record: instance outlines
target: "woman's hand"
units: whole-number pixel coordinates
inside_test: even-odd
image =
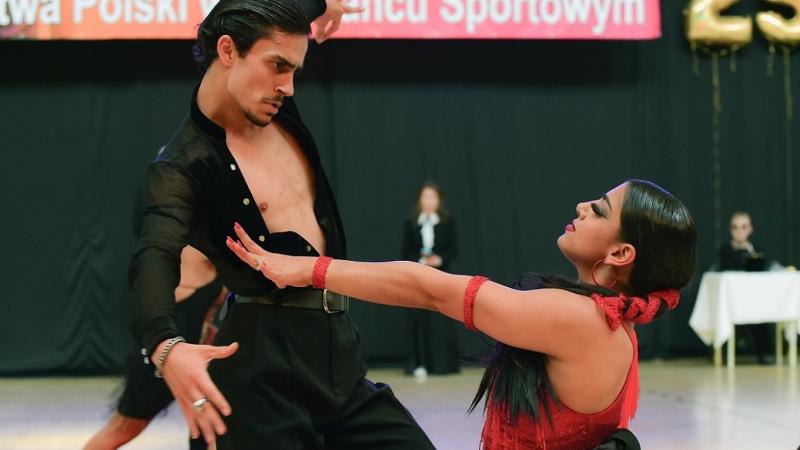
[[[285,288],[286,286],[305,287],[311,285],[311,276],[316,258],[310,257],[304,257],[290,256],[268,252],[250,238],[243,228],[238,223],[234,225],[235,234],[239,238],[239,242],[228,236],[226,244],[240,259],[255,270],[261,271],[263,275],[275,283],[278,288]]]

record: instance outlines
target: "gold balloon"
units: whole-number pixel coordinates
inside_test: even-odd
[[[791,19],[787,19],[777,13],[771,11],[758,13],[756,16],[756,22],[759,28],[766,38],[770,42],[787,46],[794,46],[800,43],[800,0],[765,0],[772,3],[788,5],[794,9],[794,15]]]
[[[686,17],[686,32],[688,40],[694,44],[710,46],[741,47],[749,43],[752,39],[752,23],[749,16],[721,16],[720,12],[728,8],[739,0],[691,0],[684,13]]]

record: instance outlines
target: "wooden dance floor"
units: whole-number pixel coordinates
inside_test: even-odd
[[[682,360],[666,362],[644,362],[641,367],[641,395],[639,411],[631,426],[646,450],[696,449],[701,450],[796,450],[800,445],[800,394],[798,390],[798,374],[787,368],[741,364],[732,374],[725,369],[715,369],[709,360]],[[0,378],[0,450],[17,450],[79,449],[89,436],[101,426],[110,411],[112,396],[118,383],[116,377],[88,378]],[[423,382],[402,375],[399,370],[375,370],[370,372],[370,379],[390,383],[399,398],[407,405],[438,448],[444,450],[476,449],[481,425],[480,412],[467,416],[465,411],[480,377],[479,369],[467,369],[462,374],[453,376],[430,376]],[[185,424],[177,408],[173,407],[125,449],[172,450],[187,448]]]

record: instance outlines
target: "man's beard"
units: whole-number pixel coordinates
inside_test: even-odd
[[[260,118],[247,109],[243,109],[244,117],[253,124],[260,127],[264,127],[268,125],[271,121],[271,116],[264,119]]]

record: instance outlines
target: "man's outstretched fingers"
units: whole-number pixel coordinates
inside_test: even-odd
[[[365,7],[359,6],[353,6],[343,5],[343,10],[345,15],[346,14],[360,13],[365,11]]]
[[[314,38],[317,43],[322,43],[326,40],[325,39],[324,27],[322,26],[317,25],[316,28],[314,35]],[[327,24],[324,25],[327,26]]]
[[[202,413],[203,419],[207,421],[213,429],[214,435],[221,435],[226,433],[227,429],[225,424],[217,409],[210,403],[207,404]]]
[[[197,419],[198,423],[200,424],[200,428],[202,432],[203,437],[206,442],[210,444],[216,440],[216,434],[213,426],[206,416],[207,412],[203,412]],[[208,408],[211,409],[211,407]]]
[[[216,436],[215,429],[215,424],[213,422],[213,415],[211,414],[214,407],[207,402],[207,397],[197,389],[189,389],[190,397],[195,403],[205,399],[206,402],[196,407],[194,403],[190,407],[190,413],[197,424],[205,441],[209,443],[213,442]],[[217,420],[221,420],[217,414],[216,416]]]
[[[190,431],[190,435],[192,439],[197,439],[200,435],[200,431],[199,427],[196,422],[191,405],[187,404],[183,401],[177,400],[177,402],[187,422]]]
[[[207,394],[206,395],[210,403],[224,415],[226,416],[231,414],[231,409],[230,405],[219,390],[213,383],[209,382],[209,383],[203,386],[202,387]]]
[[[202,383],[201,388],[205,392],[208,399],[214,406],[218,410],[225,416],[232,414],[230,405],[214,383],[209,379]],[[217,359],[221,359],[229,357],[237,351],[239,346],[238,342],[235,342],[223,347],[210,346],[207,355],[208,360]]]

